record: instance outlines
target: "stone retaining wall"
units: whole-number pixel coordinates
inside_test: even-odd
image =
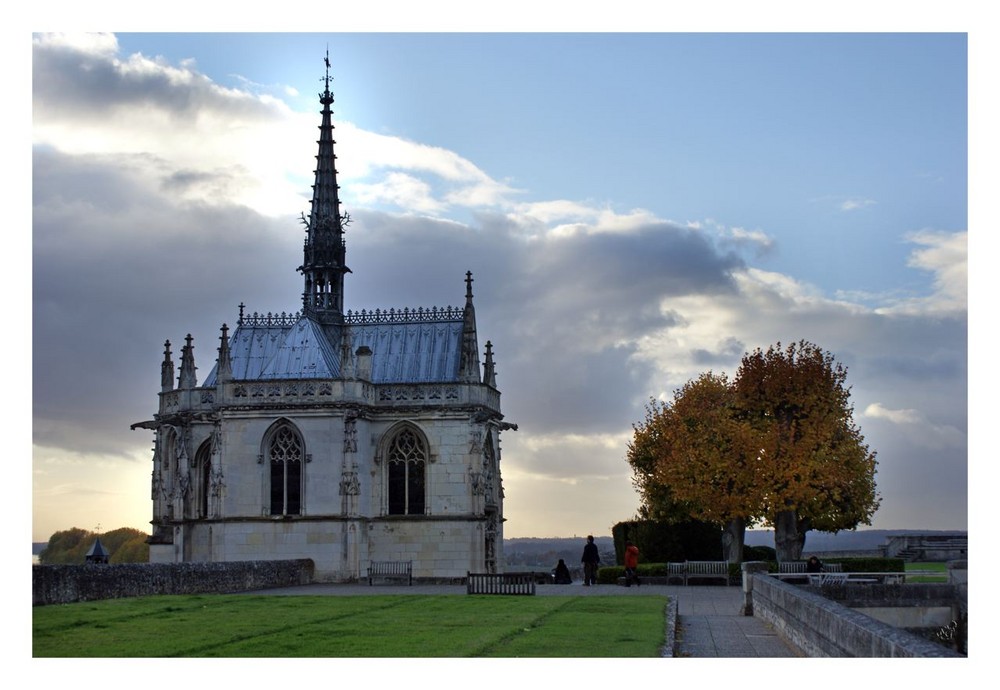
[[[766,575],[747,573],[748,582],[743,586],[751,592],[752,614],[768,622],[780,634],[810,657],[959,657],[962,656],[942,646],[876,620],[817,594]]]
[[[33,565],[33,606],[104,599],[169,594],[227,593],[306,584],[312,581],[314,565],[310,559],[294,560],[225,562],[217,563],[82,565]]]

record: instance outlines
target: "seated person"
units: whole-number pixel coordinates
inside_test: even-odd
[[[553,571],[554,579],[554,584],[571,584],[572,580],[568,568],[563,559],[560,559],[556,567]]]
[[[806,564],[806,572],[811,573],[818,573],[823,572],[823,565],[821,561],[813,554],[808,560]]]

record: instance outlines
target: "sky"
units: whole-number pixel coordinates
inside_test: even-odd
[[[251,311],[296,311],[300,305],[301,213],[308,213],[324,53],[329,49],[338,169],[344,208],[349,214],[345,306],[350,309],[460,305],[472,270],[481,350],[492,341],[504,416],[519,429],[502,434],[506,537],[602,535],[639,508],[624,453],[649,398],[669,399],[674,390],[706,370],[734,374],[745,351],[804,339],[817,343],[847,367],[855,420],[877,457],[881,501],[873,529],[968,529],[969,515],[969,180],[968,41],[965,33],[489,33],[126,33],[31,34],[31,529],[34,542],[68,527],[149,529],[152,433],[128,428],[156,412],[164,339],[178,345],[191,333],[200,380],[213,368],[221,323],[234,325],[241,302]]]

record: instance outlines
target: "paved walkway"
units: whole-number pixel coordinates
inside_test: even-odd
[[[668,609],[667,631],[673,630],[675,636],[674,655],[680,657],[799,657],[803,654],[779,636],[770,625],[758,618],[740,615],[743,597],[741,587],[693,586],[689,587],[648,585],[628,588],[611,585],[585,587],[578,583],[570,585],[539,585],[536,590],[538,596],[580,595],[591,596],[633,596],[649,594],[659,594],[671,597],[676,604]],[[301,586],[257,591],[248,593],[292,596],[299,595],[360,596],[379,594],[440,595],[445,594],[466,595],[465,585],[416,585],[412,586],[345,584],[312,584]]]

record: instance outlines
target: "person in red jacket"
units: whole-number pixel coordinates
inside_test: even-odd
[[[627,540],[625,544],[624,564],[625,568],[625,583],[626,587],[630,587],[633,580],[638,587],[640,584],[637,573],[637,569],[639,557],[639,553],[638,549],[632,542]]]

